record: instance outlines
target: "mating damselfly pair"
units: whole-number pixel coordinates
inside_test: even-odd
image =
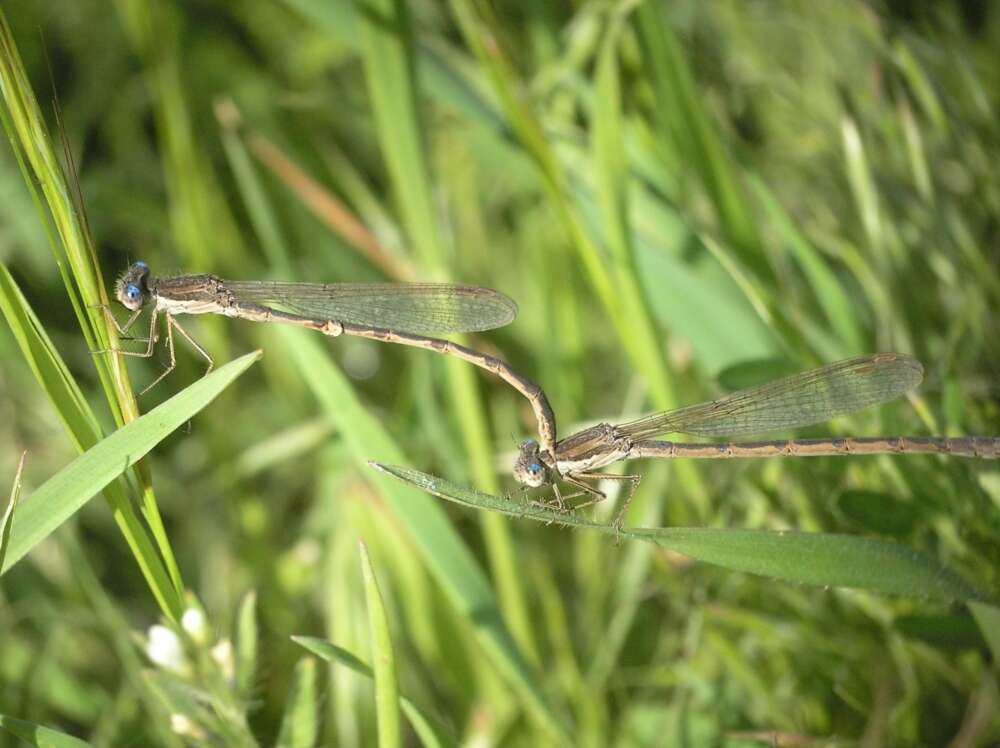
[[[555,417],[543,389],[499,359],[430,335],[489,330],[507,324],[516,317],[516,304],[501,293],[480,287],[449,284],[330,284],[271,281],[229,281],[209,274],[154,278],[144,262],[134,262],[116,283],[116,297],[133,314],[118,329],[123,335],[133,328],[144,307],[151,306],[149,330],[144,351],[122,353],[150,358],[157,340],[156,319],[164,316],[170,364],[148,388],[162,380],[175,366],[173,331],[180,333],[212,366],[211,356],[176,322],[175,315],[211,313],[259,322],[274,322],[313,329],[329,336],[349,335],[427,349],[466,361],[496,374],[528,399],[536,417],[539,439],[523,441],[514,468],[514,478],[526,487],[552,486],[556,506],[564,507],[567,500],[583,496],[590,498],[574,508],[605,498],[593,483],[606,478],[629,482],[631,486],[614,523],[619,526],[641,476],[637,474],[614,475],[598,471],[615,463],[634,458],[693,458],[706,459],[904,454],[937,454],[986,459],[1000,458],[1000,437],[854,437],[713,443],[680,443],[653,439],[674,432],[703,437],[735,437],[803,427],[885,403],[918,386],[924,371],[917,359],[899,353],[880,353],[848,359],[724,396],[719,400],[649,415],[618,425],[603,422],[557,441]],[[563,495],[558,488],[560,481],[572,486],[575,492]]]

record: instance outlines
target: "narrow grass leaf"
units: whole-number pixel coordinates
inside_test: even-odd
[[[400,0],[368,0],[363,6],[361,27],[362,51],[377,133],[408,241],[424,267],[440,273],[446,266],[445,247],[432,188],[433,184],[427,152],[433,142],[420,106],[420,68],[415,54],[416,42],[407,3]],[[472,369],[458,361],[450,360],[445,363],[452,406],[463,435],[469,462],[477,484],[488,490],[495,488],[496,480],[483,405]],[[536,650],[526,604],[526,594],[520,586],[509,531],[494,518],[484,527],[491,568],[497,579],[501,605],[522,646],[529,652]]]
[[[879,593],[912,597],[967,601],[986,600],[985,596],[962,578],[926,555],[897,544],[845,535],[788,531],[747,530],[704,528],[624,528],[618,533],[622,538],[648,541],[696,559],[735,570],[809,585],[863,589]],[[533,505],[525,505],[477,491],[415,470],[371,463],[379,470],[436,495],[467,507],[499,511],[511,516],[616,535],[615,529],[571,514]]]
[[[704,100],[678,40],[666,17],[666,6],[654,0],[643,0],[637,9],[635,20],[642,48],[642,62],[645,75],[652,83],[662,138],[673,137],[677,144],[674,150],[687,157],[685,163],[698,173],[711,199],[728,244],[732,246],[760,280],[771,281],[774,276],[763,248],[753,214],[740,189],[736,173],[729,160],[719,134],[706,109]]]
[[[258,652],[258,630],[256,616],[256,608],[257,596],[255,591],[250,591],[244,597],[240,605],[237,617],[235,650],[236,649],[235,675],[236,689],[243,698],[249,698],[252,693],[257,666]]]
[[[0,263],[0,306],[25,360],[62,421],[72,443],[81,452],[95,445],[102,436],[101,429],[75,380],[6,267]],[[163,554],[158,553],[149,533],[128,497],[135,491],[123,476],[107,486],[105,493],[119,527],[131,549],[149,586],[165,615],[176,620],[183,610],[182,585],[165,535],[158,535],[156,541]],[[147,485],[143,500],[150,501],[147,477],[143,482]],[[146,516],[155,520],[156,513],[147,508]],[[158,534],[159,522],[149,527]]]
[[[394,654],[388,621],[382,598],[367,549],[363,542],[359,542],[359,550],[368,616],[370,638],[374,665],[375,697],[378,735],[380,748],[396,748],[401,744],[399,710],[399,694]]]
[[[436,219],[437,212],[430,191],[430,175],[425,154],[425,135],[420,114],[411,25],[406,3],[396,0],[368,0],[363,5],[361,32],[363,59],[380,148],[392,179],[393,187],[409,240],[425,265],[439,267],[444,259]]]
[[[294,671],[279,735],[275,748],[312,748],[316,743],[318,732],[318,698],[316,661],[311,658],[303,658],[297,663]]]
[[[11,493],[6,511],[0,524],[0,569],[4,568],[4,564],[12,526],[14,513],[17,505],[20,493],[22,475],[27,452],[22,452],[12,485]]]
[[[422,744],[428,748],[446,748],[458,744],[450,734],[446,726],[438,720],[424,714],[405,696],[399,695],[399,704]],[[326,661],[339,664],[363,676],[374,679],[374,673],[371,667],[348,651],[325,640],[313,637],[293,636],[292,640]]]
[[[872,249],[878,256],[884,247],[884,237],[877,188],[866,157],[865,148],[857,124],[853,119],[845,118],[841,127],[845,164],[848,182],[850,186],[858,214]]]
[[[63,152],[75,190],[71,192],[64,169],[58,160],[7,20],[0,8],[0,86],[6,106],[0,109],[1,118],[28,190],[48,238],[73,309],[88,347],[93,350],[117,346],[114,330],[97,308],[108,303],[88,226],[71,153],[58,107],[56,113],[62,136]],[[28,305],[4,267],[2,307],[24,355],[81,453],[97,442],[102,432],[75,382]],[[158,512],[147,472],[140,463],[132,470],[142,486],[141,510],[145,515],[145,524],[128,498],[134,491],[124,479],[109,486],[106,495],[117,523],[163,613],[174,620],[180,614],[183,583]],[[121,355],[95,358],[96,369],[117,426],[139,415]]]
[[[973,601],[968,605],[988,645],[994,659],[1000,657],[1000,607],[994,604]]]
[[[592,119],[592,151],[595,163],[597,192],[604,243],[608,250],[609,274],[613,280],[622,318],[628,321],[628,329],[620,332],[621,341],[642,372],[646,373],[656,406],[662,410],[676,406],[671,377],[665,363],[660,337],[653,324],[651,311],[641,284],[637,276],[632,230],[628,220],[629,210],[629,174],[625,145],[618,59],[618,43],[623,21],[622,13],[615,13],[603,41],[598,58]]]
[[[239,131],[243,119],[233,100],[225,99],[216,102],[216,117],[221,127],[221,138],[229,166],[257,237],[271,267],[277,272],[287,271],[291,266],[286,247],[278,227],[277,219],[258,177]]]
[[[115,478],[208,404],[238,376],[261,356],[259,350],[235,360],[208,375],[155,408],[147,414],[121,428],[89,449],[36,490],[23,504],[16,518],[7,557],[0,573],[4,573]]]
[[[484,127],[502,137],[507,135],[506,126],[496,110],[454,65],[450,64],[440,52],[425,45],[416,44],[416,61],[427,80],[426,94],[459,113],[471,122]],[[321,29],[340,44],[359,53],[362,49],[363,39],[358,27],[362,22],[357,11],[364,8],[360,3],[331,3],[324,0],[284,0],[284,4],[307,20],[309,24]],[[518,151],[511,149],[510,153],[517,155]]]
[[[0,713],[0,726],[15,736],[39,748],[86,748],[92,744],[64,733],[27,721],[16,719]]]
[[[762,180],[752,176],[748,181],[758,200],[803,273],[821,308],[827,323],[837,332],[841,345],[839,349],[831,352],[836,357],[843,357],[852,352],[864,350],[861,333],[857,325],[858,315],[845,290],[843,283],[827,265],[823,258],[789,217],[774,195]]]
[[[400,486],[397,481],[376,476],[374,480],[395,516],[410,534],[424,561],[456,608],[469,620],[483,649],[547,729],[563,737],[564,730],[543,693],[536,673],[531,670],[506,628],[489,584],[478,563],[438,506],[413,488]],[[315,337],[292,328],[280,328],[275,331],[285,339],[290,354],[331,421],[337,425],[352,456],[359,466],[363,466],[374,456],[394,462],[405,462],[405,456],[380,423],[359,400],[356,391],[341,370],[333,365],[326,350]]]
[[[82,451],[95,443],[100,436],[100,428],[79,387],[6,265],[0,263],[0,310],[16,340],[24,358],[61,419],[76,448]]]

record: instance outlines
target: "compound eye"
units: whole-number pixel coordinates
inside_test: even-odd
[[[531,463],[528,467],[528,472],[536,476],[542,473],[542,466],[538,463]]]
[[[138,286],[132,284],[128,284],[126,291],[126,296],[130,301],[134,301],[138,299],[141,295],[141,291]]]

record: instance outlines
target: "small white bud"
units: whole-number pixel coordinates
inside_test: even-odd
[[[195,723],[184,714],[176,713],[170,715],[170,724],[171,728],[177,735],[198,740],[204,740],[206,736],[203,730]]]
[[[235,663],[233,646],[231,642],[227,637],[219,641],[211,650],[211,657],[215,661],[224,677],[228,682],[232,682],[235,676]]]
[[[148,629],[147,642],[147,655],[154,664],[169,670],[180,673],[186,669],[184,660],[182,644],[178,636],[170,628],[156,623]]]
[[[208,640],[209,634],[204,614],[200,608],[196,607],[192,607],[185,610],[181,619],[181,626],[192,638],[195,642],[201,645],[206,644]]]

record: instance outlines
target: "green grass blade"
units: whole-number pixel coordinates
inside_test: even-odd
[[[0,727],[6,730],[12,734],[38,748],[86,748],[92,744],[62,732],[27,721],[16,719],[0,713]]]
[[[312,748],[316,743],[318,732],[318,700],[316,660],[310,658],[303,658],[297,664],[294,671],[279,736],[274,748]]]
[[[363,542],[359,542],[359,549],[367,608],[374,672],[378,738],[380,748],[397,748],[401,743],[399,712],[399,694],[392,640],[385,608],[368,552]]]
[[[425,125],[420,106],[420,69],[416,63],[416,41],[407,5],[403,0],[372,0],[365,3],[361,25],[362,53],[380,148],[388,170],[407,238],[426,269],[438,275],[447,267],[445,247],[432,188],[433,182],[426,151],[434,140]],[[475,371],[454,359],[444,362],[456,419],[462,431],[470,465],[477,484],[487,490],[496,490],[497,485],[482,399],[478,394]],[[484,531],[491,566],[498,581],[501,605],[518,642],[527,653],[536,652],[523,588],[516,568],[515,553],[508,528],[494,518],[485,523]]]
[[[257,667],[258,655],[258,630],[256,616],[256,605],[257,597],[256,592],[252,591],[245,595],[239,607],[235,640],[236,657],[235,680],[237,693],[242,697],[249,699],[252,694]]]
[[[620,532],[621,538],[648,541],[693,558],[730,569],[808,585],[854,588],[885,594],[945,600],[974,601],[988,599],[970,584],[926,555],[897,544],[846,535],[787,531],[741,530],[706,528],[625,528]],[[487,494],[411,469],[372,463],[373,467],[404,482],[466,507],[498,511],[508,515],[571,528],[593,530],[614,536],[616,529],[569,513],[563,513],[540,506],[525,505]]]
[[[118,347],[113,326],[104,319],[98,306],[108,304],[95,252],[87,230],[85,217],[70,187],[49,135],[45,121],[28,79],[6,17],[0,8],[0,88],[5,106],[0,112],[4,126],[26,185],[38,212],[85,339],[92,350]],[[137,411],[121,356],[96,359],[96,367],[117,425],[136,416]],[[72,157],[64,143],[67,157]]]
[[[442,264],[444,256],[435,217],[437,213],[430,191],[430,173],[425,155],[425,134],[420,115],[411,26],[405,3],[398,0],[370,0],[364,4],[361,32],[363,58],[379,144],[388,169],[407,235],[417,254],[426,266],[437,267]]]
[[[805,276],[823,312],[826,321],[837,334],[841,344],[835,351],[825,352],[829,358],[845,357],[854,352],[865,350],[861,333],[857,325],[858,315],[844,288],[843,284],[826,264],[821,256],[794,223],[762,180],[755,177],[749,180],[750,186]]]
[[[536,674],[531,671],[506,628],[487,580],[477,562],[438,506],[420,492],[383,477],[374,475],[374,482],[385,497],[387,504],[409,533],[427,566],[458,610],[468,617],[479,642],[494,664],[548,730],[558,736],[565,732],[543,694]],[[291,328],[277,330],[286,341],[289,353],[332,422],[336,423],[356,464],[363,467],[374,455],[391,462],[405,462],[403,453],[376,418],[363,406],[345,375],[330,363],[329,356],[316,337]]]
[[[399,704],[422,744],[428,748],[443,748],[459,745],[451,736],[447,728],[441,721],[426,715],[405,696],[399,695]],[[319,638],[300,636],[292,636],[292,640],[327,662],[336,663],[348,668],[354,672],[372,679],[375,677],[373,669],[350,652]]]
[[[74,446],[81,452],[93,446],[101,439],[102,433],[96,419],[72,375],[6,267],[0,264],[0,307],[27,363],[61,419]],[[165,536],[156,537],[159,553],[145,526],[128,497],[135,491],[123,477],[107,486],[105,492],[118,524],[159,604],[167,616],[176,618],[183,610],[182,585]],[[144,491],[144,501],[151,501],[149,488]],[[148,478],[140,471],[143,483],[148,486]],[[155,512],[146,511],[146,517],[156,518]],[[152,523],[154,533],[160,523]]]
[[[27,452],[23,452],[20,458],[13,482],[10,497],[0,525],[0,569],[4,568],[4,562],[6,555],[13,522],[13,518],[20,494],[21,486],[21,480]]]
[[[119,346],[114,328],[97,307],[108,304],[95,251],[89,236],[80,194],[72,194],[61,164],[57,158],[7,20],[0,9],[0,87],[5,105],[0,114],[26,185],[45,229],[84,339],[91,351]],[[88,448],[98,441],[102,433],[93,414],[45,332],[4,267],[2,306],[25,356],[80,451]],[[141,508],[147,522],[145,526],[126,497],[132,491],[116,484],[109,487],[107,494],[119,526],[165,615],[175,617],[181,609],[180,591],[183,583],[159,515],[148,474],[141,464],[132,468],[138,483],[142,485]],[[119,426],[139,415],[122,356],[99,356],[94,361],[115,422]],[[69,169],[73,172],[72,155],[63,141]]]
[[[969,607],[981,631],[994,658],[1000,656],[1000,607],[994,604],[988,604],[984,602],[970,602]]]
[[[675,33],[665,17],[666,6],[653,0],[642,0],[636,13],[636,24],[642,45],[644,70],[654,89],[654,98],[662,139],[673,138],[674,144],[667,149],[683,154],[685,163],[699,175],[711,199],[723,231],[728,241],[761,280],[771,280],[773,275],[762,245],[752,211],[745,200],[721,139],[704,106],[704,101]]]
[[[85,452],[40,487],[23,504],[14,524],[8,556],[0,574],[5,572],[96,494],[101,492],[112,480],[146,454],[163,439],[205,407],[238,376],[260,357],[260,352],[253,352],[233,361],[208,375],[136,420],[124,426]]]
[[[82,450],[91,447],[100,437],[100,427],[95,416],[89,407],[77,383],[18,286],[6,265],[0,263],[0,308],[32,372],[51,402],[56,413],[62,420],[66,430],[77,449]]]
[[[242,241],[213,169],[211,159],[207,157],[195,132],[196,126],[187,98],[188,92],[180,72],[181,62],[175,8],[141,0],[117,0],[115,4],[126,36],[143,62],[155,117],[156,133],[163,156],[162,166],[170,198],[167,204],[176,245],[189,267],[205,268],[224,262],[237,266],[241,255]]]
[[[243,139],[240,135],[241,115],[234,102],[227,99],[216,103],[216,119],[220,122],[222,143],[226,154],[229,166],[235,180],[255,233],[274,273],[287,273],[291,266],[286,245],[282,237],[277,218],[254,168]]]

